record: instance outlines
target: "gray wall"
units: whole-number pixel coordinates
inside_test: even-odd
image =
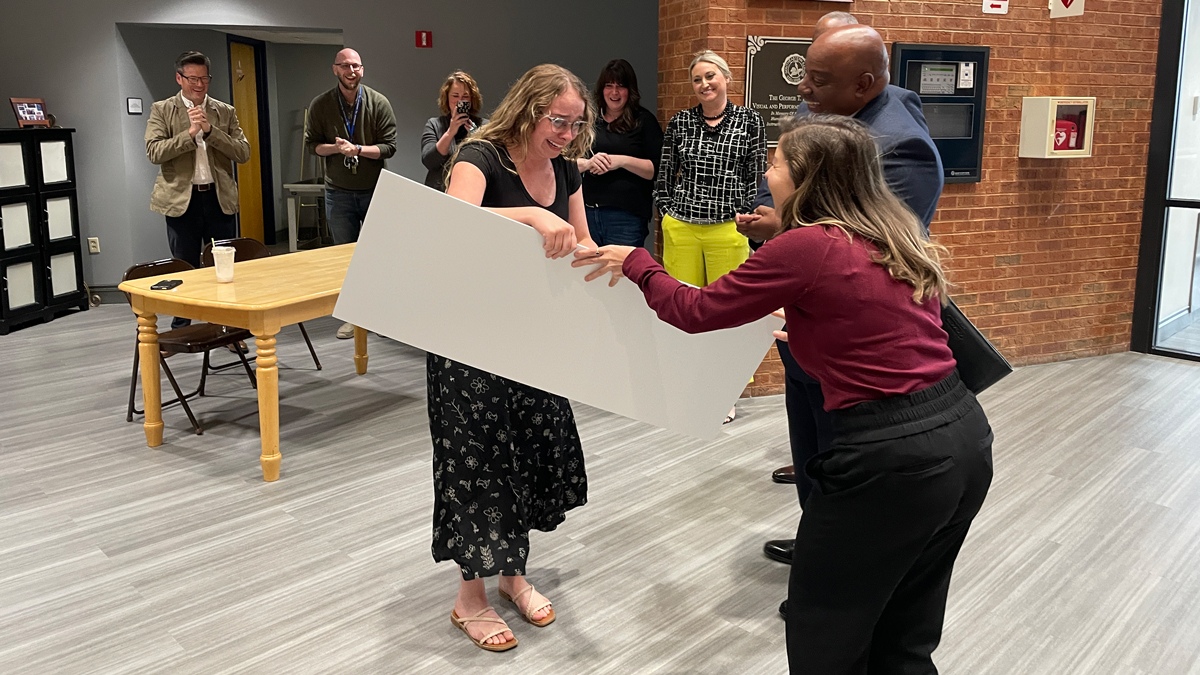
[[[276,185],[300,181],[300,152],[303,136],[304,110],[315,96],[335,86],[336,80],[332,70],[332,63],[340,47],[325,45],[271,44],[268,49],[274,56],[276,75],[275,99],[271,112],[274,127],[279,137],[277,143],[281,163],[275,178]],[[286,230],[286,201],[281,194],[277,194],[277,211],[281,228]],[[316,175],[316,157],[309,152],[304,160],[305,177],[311,178]]]
[[[162,217],[149,211],[149,193],[154,174],[144,155],[145,114],[133,117],[125,113],[125,97],[142,97],[148,112],[158,77],[141,71],[137,63],[156,49],[167,49],[154,37],[122,24],[149,24],[185,29],[216,26],[342,29],[345,43],[361,52],[368,70],[365,82],[389,97],[397,114],[399,149],[388,168],[419,181],[425,174],[419,160],[419,137],[425,120],[437,113],[433,99],[445,74],[456,67],[469,71],[481,84],[487,110],[495,105],[511,83],[533,64],[557,62],[591,82],[607,59],[627,58],[638,71],[646,107],[654,110],[657,55],[657,3],[646,0],[610,0],[604,3],[563,3],[559,0],[466,0],[456,3],[430,3],[417,0],[363,0],[335,13],[328,2],[311,0],[179,0],[168,4],[154,0],[60,0],[51,6],[21,2],[5,9],[0,28],[0,60],[9,66],[0,70],[0,99],[15,96],[43,97],[62,125],[76,128],[75,146],[82,234],[100,237],[103,254],[85,257],[85,278],[93,285],[114,285],[128,265],[168,254]],[[414,48],[415,30],[433,30],[433,49]],[[282,135],[273,145],[281,152],[276,169],[285,177],[286,138]],[[165,56],[166,86],[173,90],[170,63],[178,51]],[[278,82],[282,63],[278,58],[267,74]],[[37,54],[38,68],[22,68],[32,54]],[[208,39],[223,42],[223,35],[212,33]],[[214,75],[229,71],[214,64]]]
[[[180,89],[175,80],[174,61],[184,50],[193,49],[202,52],[212,60],[210,96],[226,101],[230,100],[229,66],[225,35],[209,30],[161,26],[121,25],[117,27],[117,80],[120,96],[121,113],[125,111],[125,99],[131,97],[142,98],[144,112],[140,115],[123,114],[122,120],[125,189],[123,201],[126,223],[135,225],[126,233],[129,237],[130,259],[117,273],[117,277],[128,265],[169,256],[165,235],[165,225],[158,227],[157,237],[148,230],[140,234],[137,225],[152,228],[162,224],[162,217],[149,211],[150,194],[158,169],[145,158],[144,133],[152,102],[174,96]],[[120,228],[101,227],[102,235],[90,223],[91,212],[80,209],[83,228],[92,236],[101,236],[101,256],[87,256],[91,261],[106,261],[110,258],[108,240],[113,236],[107,232]],[[75,139],[78,145],[84,132],[81,124],[60,117],[64,126],[75,126],[80,130]],[[88,175],[80,166],[78,183],[82,192],[87,186]],[[100,276],[88,283],[105,285],[112,282]]]

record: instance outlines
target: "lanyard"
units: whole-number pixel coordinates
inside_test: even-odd
[[[339,107],[347,132],[347,140],[353,142],[354,140],[354,133],[356,126],[362,100],[362,89],[360,85],[357,92],[352,117],[347,120],[345,107],[343,99],[339,96]]]

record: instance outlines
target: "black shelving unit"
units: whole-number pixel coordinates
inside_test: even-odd
[[[14,327],[36,321],[49,321],[68,309],[87,310],[88,304],[82,269],[83,249],[80,235],[72,139],[73,129],[26,128],[22,129],[0,129],[0,335],[7,335]]]

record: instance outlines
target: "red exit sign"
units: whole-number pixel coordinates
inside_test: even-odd
[[[432,40],[432,31],[416,31],[415,36],[415,46],[418,48],[432,48],[433,45]]]

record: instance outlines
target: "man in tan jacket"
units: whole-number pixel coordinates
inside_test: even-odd
[[[182,90],[174,97],[153,103],[149,117],[145,137],[147,158],[161,168],[151,196],[151,210],[166,216],[168,240],[173,257],[184,260],[198,267],[203,243],[212,239],[227,239],[237,236],[234,214],[238,212],[238,196],[232,163],[245,163],[249,160],[250,149],[233,107],[208,96],[210,60],[200,52],[190,51],[180,55],[176,62],[176,79]],[[175,317],[171,328],[188,325],[191,320]]]

